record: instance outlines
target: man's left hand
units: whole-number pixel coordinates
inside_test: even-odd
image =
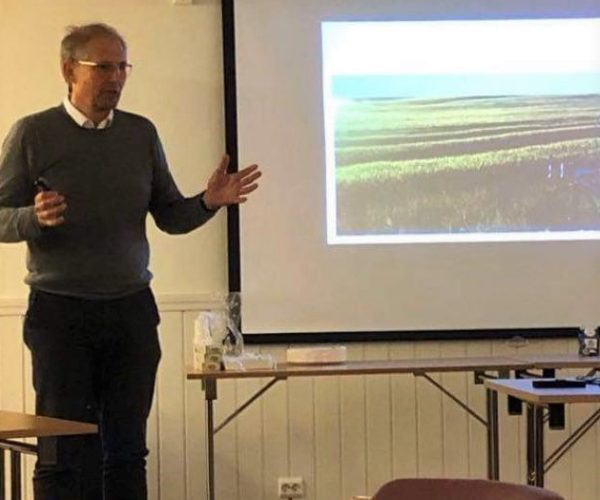
[[[218,167],[213,173],[210,178],[205,192],[203,198],[204,203],[209,210],[216,210],[220,207],[238,203],[244,203],[247,199],[247,195],[257,189],[258,185],[255,181],[262,175],[258,169],[258,165],[251,165],[235,173],[228,173],[227,170],[229,163],[229,155],[224,155]]]

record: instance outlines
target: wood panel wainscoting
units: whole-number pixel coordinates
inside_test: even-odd
[[[291,379],[284,384],[277,384],[219,433],[215,442],[216,480],[217,498],[231,500],[275,500],[278,477],[300,476],[305,480],[306,500],[347,500],[353,496],[373,494],[381,484],[395,477],[486,477],[486,429],[427,381],[408,374],[390,375],[311,377]],[[200,384],[186,381],[185,372],[192,359],[193,322],[199,312],[220,305],[213,295],[157,295],[162,320],[160,327],[162,355],[154,403],[148,426],[148,476],[150,500],[198,500],[206,498],[206,478],[204,398]],[[544,353],[573,353],[578,349],[575,339],[530,339],[519,349],[502,340],[347,343],[349,360],[383,360],[458,357],[503,356]],[[34,413],[29,354],[22,342],[21,328],[25,299],[0,299],[0,410]],[[595,428],[548,473],[545,485],[570,500],[595,500],[600,497],[600,433]],[[524,483],[526,440],[521,419],[506,414],[506,397],[500,396],[499,415],[503,438],[500,444],[501,480]],[[270,381],[266,378],[220,382],[214,417],[217,424]],[[485,390],[466,373],[440,373],[432,377],[481,414],[485,414]],[[548,450],[553,448],[594,411],[598,405],[573,405],[567,409],[565,430],[546,433]],[[23,498],[32,499],[31,484],[32,458],[25,459],[23,466]],[[285,358],[285,344],[260,347],[280,361]],[[564,370],[562,374],[581,374],[576,370]]]

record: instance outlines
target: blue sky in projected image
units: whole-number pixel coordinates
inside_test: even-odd
[[[336,98],[365,98],[392,97],[419,98],[494,95],[567,95],[600,93],[600,19],[545,19],[539,20],[443,21],[335,23],[323,23],[324,69],[326,96]]]
[[[335,98],[384,98],[388,97],[405,98],[418,98],[464,96],[532,95],[568,95],[600,93],[600,72],[585,75],[538,74],[534,75],[410,75],[395,76],[389,75],[333,76],[332,93]]]

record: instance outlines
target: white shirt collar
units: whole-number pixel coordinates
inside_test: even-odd
[[[108,116],[97,125],[99,126],[95,126],[92,120],[91,120],[86,116],[71,103],[68,97],[65,97],[63,101],[63,105],[67,113],[80,127],[90,129],[103,129],[108,128],[111,124],[113,120],[114,115],[114,111],[110,110]]]

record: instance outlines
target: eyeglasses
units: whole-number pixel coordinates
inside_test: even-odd
[[[80,65],[92,67],[100,73],[104,75],[109,75],[115,72],[129,76],[132,70],[132,64],[125,62],[114,63],[106,62],[97,62],[81,60],[75,60],[76,63]]]

